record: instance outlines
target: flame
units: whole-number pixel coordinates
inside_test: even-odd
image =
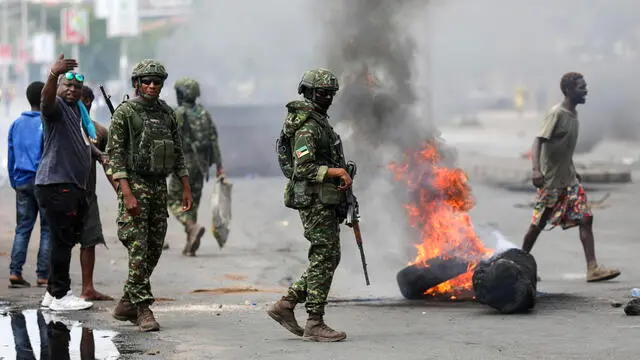
[[[427,290],[424,294],[438,296],[447,296],[455,300],[458,294],[472,292],[472,273],[481,259],[492,254],[492,250],[486,248],[476,233],[468,212],[472,209],[475,203],[471,191],[466,173],[461,169],[444,166],[437,145],[433,142],[427,142],[420,150],[413,152],[406,152],[402,163],[390,163],[389,168],[395,175],[395,180],[406,182],[411,194],[411,200],[405,206],[410,226],[418,230],[421,237],[421,243],[416,245],[417,255],[408,265],[428,267],[427,261],[437,257],[444,259],[457,258],[468,262],[467,272]]]

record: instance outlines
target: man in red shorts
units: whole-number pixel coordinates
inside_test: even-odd
[[[586,102],[587,88],[583,75],[571,71],[562,77],[560,86],[565,98],[563,102],[552,107],[544,120],[539,134],[534,141],[532,148],[533,184],[539,189],[531,225],[524,237],[522,250],[530,252],[541,231],[550,223],[551,229],[559,225],[565,230],[577,226],[587,262],[587,282],[595,282],[613,279],[622,273],[616,269],[610,269],[598,264],[595,256],[594,237],[592,229],[593,217],[585,192],[580,183],[582,179],[576,171],[573,162],[573,154],[577,143],[579,127],[576,106]]]

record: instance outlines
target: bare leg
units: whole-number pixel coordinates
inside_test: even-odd
[[[594,237],[592,228],[593,222],[593,216],[591,216],[584,219],[584,220],[579,226],[579,235],[584,251],[587,264],[587,282],[597,282],[609,280],[618,277],[621,273],[619,269],[605,267],[597,263],[595,252]]]
[[[595,253],[594,236],[592,228],[593,221],[593,217],[587,217],[584,222],[579,225],[579,236],[582,243],[583,248],[588,269],[596,266],[597,262]]]
[[[82,290],[81,297],[90,300],[114,300],[110,296],[102,294],[95,290],[93,283],[93,275],[95,263],[95,246],[85,248],[80,248],[80,259],[82,274]]]
[[[541,229],[538,225],[531,224],[527,232],[524,237],[523,241],[522,250],[528,253],[530,253],[541,231]]]
[[[95,359],[95,341],[92,330],[84,327],[83,326],[80,344],[80,355],[82,360],[90,360]]]
[[[528,253],[530,253],[542,230],[545,227],[549,217],[551,214],[552,210],[551,208],[547,208],[542,215],[538,225],[531,224],[527,232],[524,237],[523,241],[522,250]]]

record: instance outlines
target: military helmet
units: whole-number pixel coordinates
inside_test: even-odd
[[[136,64],[132,72],[131,79],[133,84],[135,79],[140,77],[147,76],[157,76],[165,80],[168,76],[165,67],[159,62],[155,60],[151,59],[145,59]]]
[[[309,70],[304,73],[298,87],[298,94],[302,94],[304,86],[310,89],[323,89],[332,90],[337,92],[339,89],[338,79],[332,72],[327,69],[321,68]]]
[[[185,98],[189,98],[194,99],[200,96],[200,89],[199,84],[196,80],[189,78],[182,78],[175,81],[174,87],[177,91],[179,90]]]

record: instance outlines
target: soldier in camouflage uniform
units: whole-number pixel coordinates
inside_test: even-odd
[[[221,177],[223,171],[216,127],[209,112],[201,104],[196,104],[196,100],[200,95],[200,88],[197,81],[187,78],[176,80],[175,87],[179,107],[175,109],[178,125],[181,130],[185,160],[189,173],[190,186],[193,198],[193,207],[188,211],[183,211],[181,198],[182,190],[182,185],[177,176],[172,175],[169,184],[169,208],[174,216],[182,223],[187,234],[186,244],[183,250],[183,255],[194,256],[199,247],[201,238],[205,232],[205,228],[197,223],[197,214],[205,178],[208,182],[209,169],[214,163],[216,167],[216,176]]]
[[[303,336],[303,340],[328,342],[345,340],[346,336],[345,332],[335,331],[323,322],[324,310],[334,273],[340,261],[340,250],[339,225],[345,218],[338,210],[345,200],[344,190],[351,186],[352,180],[347,171],[340,138],[334,131],[328,120],[327,111],[339,87],[337,77],[326,69],[309,70],[304,74],[298,88],[298,93],[304,96],[304,100],[292,101],[286,105],[288,112],[278,144],[278,155],[282,171],[290,180],[285,189],[285,206],[298,209],[303,225],[305,238],[311,243],[308,254],[309,264],[302,277],[289,287],[288,294],[279,300],[268,309],[267,314],[297,336]],[[304,331],[298,324],[294,316],[294,308],[297,303],[304,303],[309,316]]]
[[[154,60],[143,60],[134,67],[131,77],[136,96],[118,106],[112,117],[107,148],[110,168],[114,180],[118,182],[117,194],[119,202],[117,222],[119,239],[129,252],[129,270],[123,296],[112,314],[117,320],[135,322],[142,331],[157,331],[160,327],[149,308],[154,301],[150,284],[150,277],[160,258],[167,228],[167,195],[166,176],[172,172],[181,178],[184,190],[182,196],[183,210],[189,210],[192,202],[187,169],[184,159],[180,134],[173,109],[158,97],[168,75],[163,65]]]

